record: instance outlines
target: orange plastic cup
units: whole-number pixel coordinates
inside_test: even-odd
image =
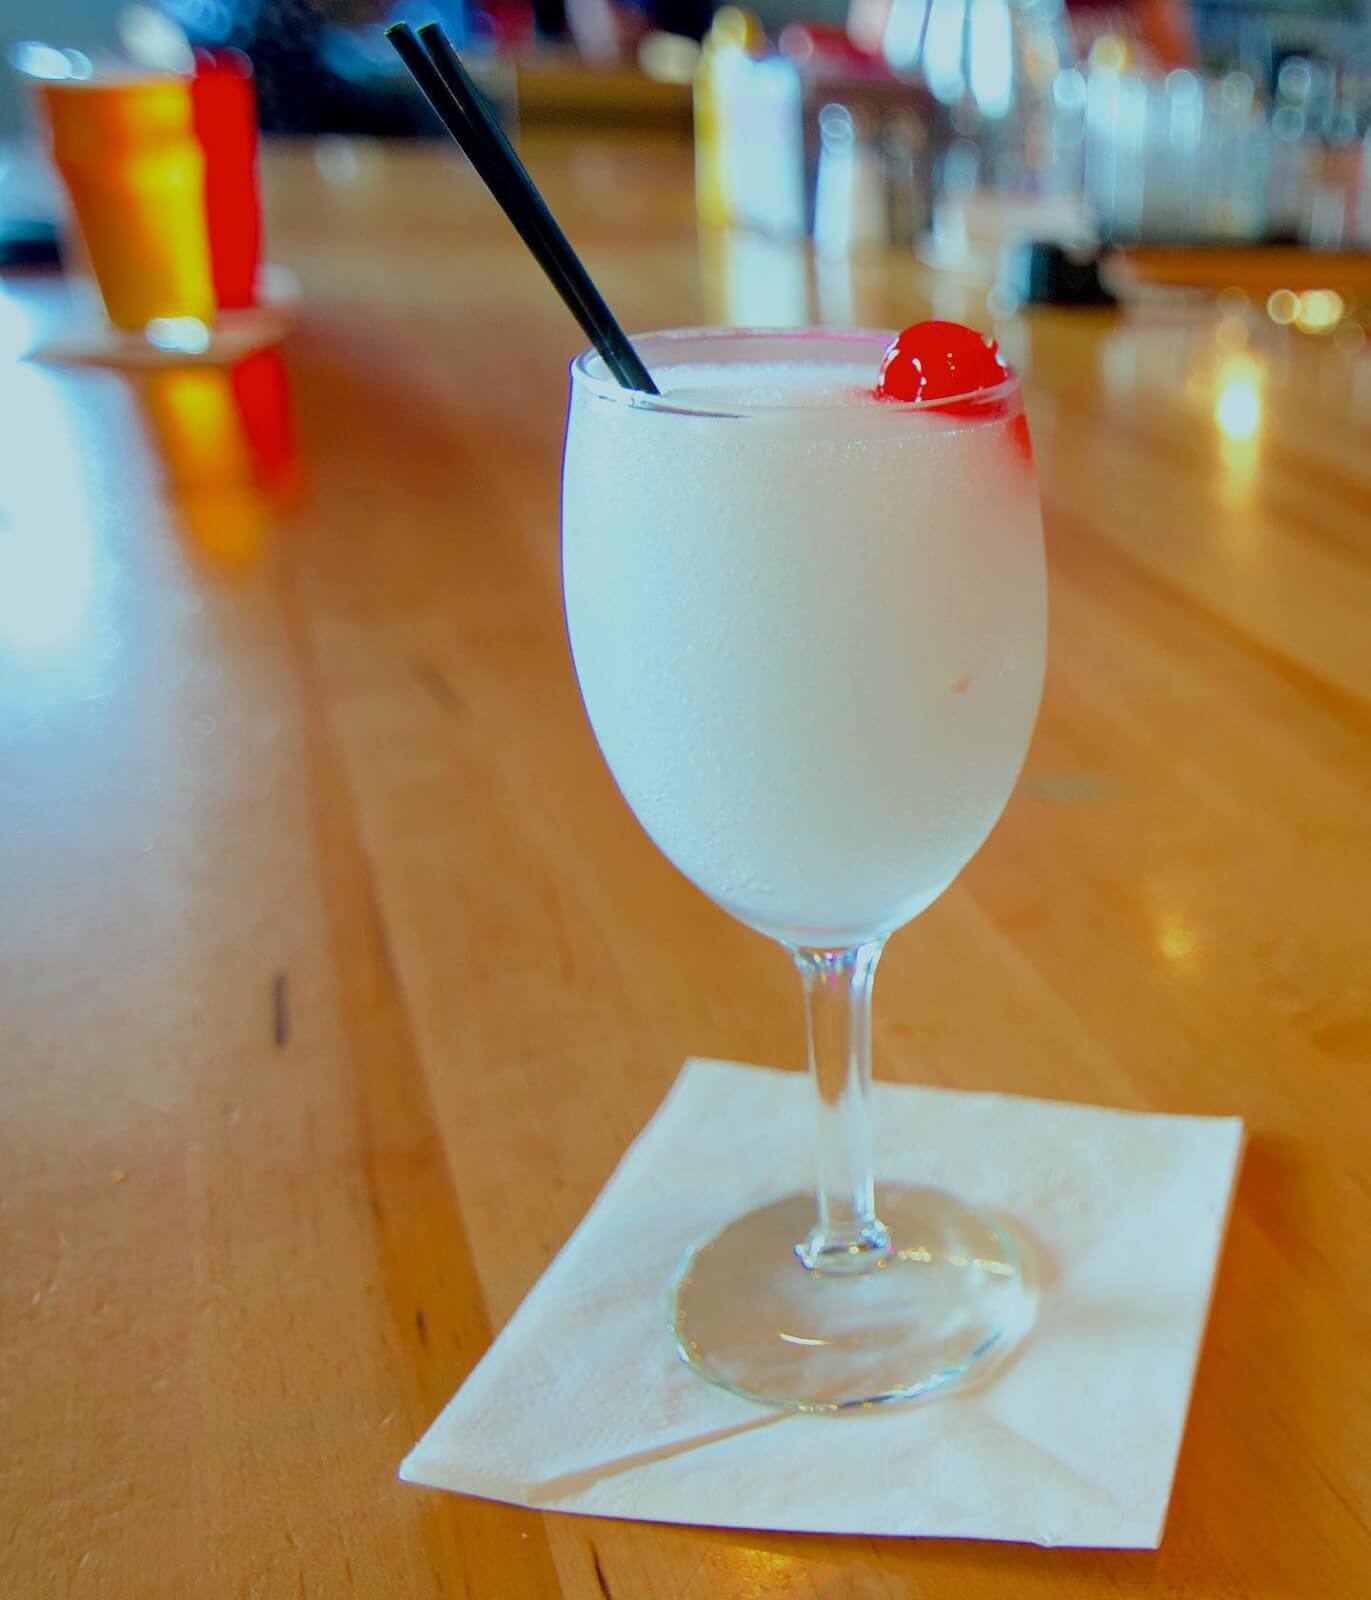
[[[38,82],[35,87],[48,124],[54,161],[64,181],[84,248],[111,322],[122,330],[141,331],[157,319],[190,318],[210,325],[215,309],[206,213],[204,156],[195,135],[190,81],[176,76],[98,77]]]

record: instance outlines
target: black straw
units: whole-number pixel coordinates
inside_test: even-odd
[[[428,23],[419,30],[420,44],[407,24],[396,23],[386,29],[386,35],[440,119],[467,157],[605,361],[613,377],[624,387],[654,395],[660,391],[578,257],[438,24]]]

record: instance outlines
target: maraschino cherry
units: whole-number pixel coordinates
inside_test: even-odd
[[[1001,384],[1009,373],[995,342],[969,328],[950,321],[934,320],[909,326],[891,343],[884,356],[875,390],[877,398],[905,402],[931,402],[968,396]]]

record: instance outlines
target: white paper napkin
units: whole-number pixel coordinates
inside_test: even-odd
[[[693,1059],[567,1244],[400,1470],[405,1480],[558,1511],[709,1525],[845,1533],[957,1536],[1083,1546],[1153,1548],[1159,1543],[1241,1149],[1240,1120],[1139,1114],[1013,1097],[880,1084],[873,1089],[877,1177],[944,1186],[1001,1215],[1035,1258],[1041,1296],[1036,1322],[1022,1346],[987,1383],[914,1403],[831,1417],[769,1411],[712,1388],[678,1362],[666,1329],[664,1287],[682,1251],[750,1207],[807,1186],[812,1124],[808,1081],[799,1074]]]

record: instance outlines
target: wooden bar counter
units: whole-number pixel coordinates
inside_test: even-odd
[[[1243,1115],[1251,1133],[1163,1545],[1155,1554],[748,1534],[547,1516],[400,1486],[396,1465],[556,1253],[690,1053],[797,1066],[802,1050],[798,986],[783,954],[712,907],[660,858],[621,802],[584,722],[562,632],[556,519],[566,365],[578,333],[470,172],[447,150],[330,143],[270,154],[270,254],[301,278],[298,324],[285,349],[293,445],[276,367],[120,372],[23,360],[61,311],[50,284],[0,278],[0,1231],[4,1294],[0,1331],[0,1592],[15,1600],[327,1597],[618,1600],[1118,1600],[1353,1600],[1371,1592],[1371,367],[1352,327],[1319,336],[1274,326],[1230,291],[1216,309],[1162,297],[1129,314],[1042,312],[999,329],[1024,372],[1045,503],[1052,590],[1052,664],[1026,774],[998,831],[947,896],[891,944],[876,992],[878,1076],[1143,1109]],[[978,291],[893,254],[818,269],[797,250],[697,237],[685,144],[542,136],[527,159],[629,329],[765,318],[900,326],[928,314],[982,320]]]

